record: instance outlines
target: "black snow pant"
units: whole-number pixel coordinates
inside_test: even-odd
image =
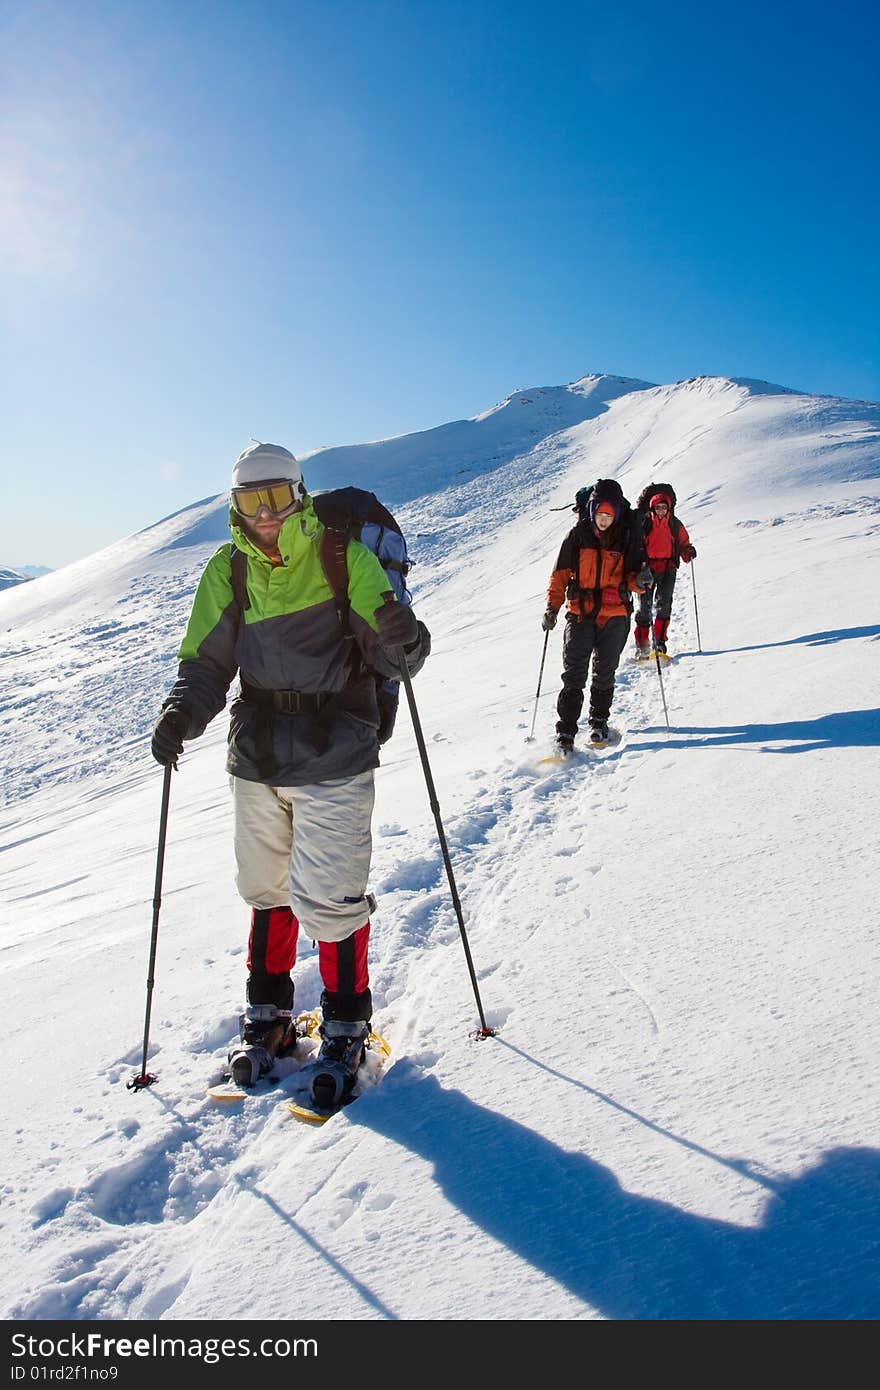
[[[636,625],[650,628],[652,620],[652,608],[655,617],[668,623],[672,612],[673,592],[675,587],[677,572],[673,567],[663,573],[655,575],[655,582],[640,595],[635,619]]]
[[[612,617],[601,627],[588,617],[580,620],[568,613],[563,641],[562,689],[557,700],[557,733],[572,737],[576,736],[592,659],[589,698],[589,719],[591,725],[608,721],[612,703],[616,671],[630,631],[630,616]]]

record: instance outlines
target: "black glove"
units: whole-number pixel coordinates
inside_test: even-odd
[[[681,553],[683,560],[687,563],[696,558],[697,552],[696,548],[692,544],[687,544],[682,547]]]
[[[541,625],[543,631],[548,632],[554,629],[556,624],[558,610],[548,605],[543,616]]]
[[[639,571],[636,577],[636,581],[640,589],[645,589],[651,587],[654,583],[654,577],[653,572],[649,566],[646,566]]]
[[[396,601],[388,601],[373,613],[377,622],[379,641],[384,648],[412,647],[419,638],[419,626],[412,608],[407,604]]]
[[[153,756],[160,765],[177,767],[177,761],[183,750],[183,740],[189,730],[190,724],[190,717],[187,711],[179,709],[169,708],[162,713],[154,726],[151,743],[151,751]]]

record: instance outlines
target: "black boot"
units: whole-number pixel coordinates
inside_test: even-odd
[[[366,1020],[349,1020],[332,1019],[323,1021],[319,1029],[322,1043],[314,1065],[315,1069],[311,1083],[311,1092],[314,1103],[320,1110],[330,1110],[341,1104],[353,1089],[370,1033],[370,1023]]]
[[[369,1022],[372,1017],[372,998],[370,988],[358,993],[345,993],[323,990],[320,1002],[323,1020],[365,1021]]]
[[[231,1048],[228,1055],[230,1077],[239,1086],[250,1087],[270,1071],[275,1058],[284,1050],[294,1035],[294,987],[289,973],[270,975],[260,972],[252,972],[248,979],[247,990],[248,1006],[240,1016],[240,1042]]]
[[[592,687],[590,691],[589,708],[590,739],[591,743],[600,743],[607,742],[609,733],[608,723],[613,696],[613,690],[598,690]]]
[[[360,993],[344,994],[324,990],[321,1000],[323,1020],[319,1030],[322,1041],[315,1063],[311,1084],[311,1092],[314,1103],[319,1109],[330,1110],[341,1104],[353,1088],[370,1034],[370,1021],[372,1014],[372,992],[368,989]]]
[[[557,720],[555,728],[558,742],[561,744],[564,739],[568,742],[568,751],[570,751],[578,731],[578,722],[582,710],[584,697],[583,690],[576,687],[568,687],[564,686],[560,692],[557,701]]]

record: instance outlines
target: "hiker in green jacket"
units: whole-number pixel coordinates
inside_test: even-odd
[[[230,1051],[230,1076],[240,1084],[253,1085],[290,1040],[294,993],[292,977],[299,931],[318,943],[322,996],[322,1043],[312,1085],[317,1104],[334,1105],[353,1084],[370,1031],[372,1005],[367,957],[372,899],[368,892],[375,768],[379,765],[376,675],[399,679],[401,652],[411,676],[418,672],[430,652],[430,635],[408,604],[388,599],[389,582],[375,553],[355,540],[346,545],[349,608],[344,625],[320,557],[322,527],[293,454],[280,446],[257,443],[243,451],[233,467],[230,518],[231,540],[211,557],[201,577],[180,651],[178,675],[153,730],[151,749],[158,762],[176,766],[185,741],[199,737],[223,708],[236,673],[241,687],[231,703],[227,763],[232,788],[237,889],[252,909],[248,950],[247,1007],[241,1019],[241,1040]],[[233,591],[232,548],[246,555],[247,606],[243,610]]]

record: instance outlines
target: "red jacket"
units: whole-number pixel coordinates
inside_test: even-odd
[[[682,548],[690,543],[689,535],[684,525],[677,517],[673,517],[671,526],[669,514],[661,518],[650,512],[645,531],[645,548],[649,565],[656,574],[661,574],[672,568],[678,569]]]

